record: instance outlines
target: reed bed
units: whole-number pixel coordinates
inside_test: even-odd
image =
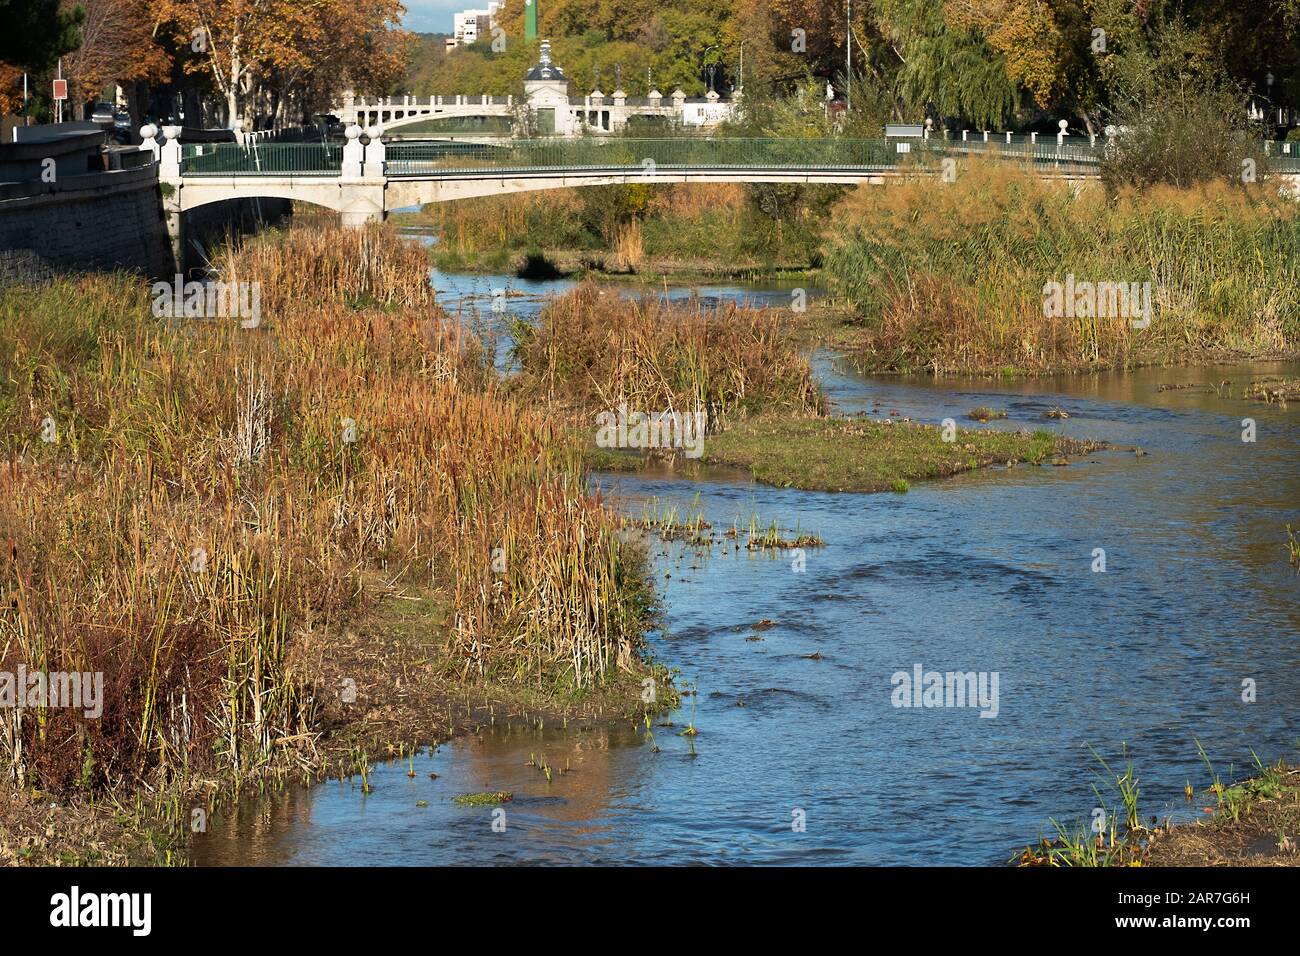
[[[308,635],[328,635],[342,621],[365,620],[368,576],[440,595],[449,610],[443,670],[461,678],[520,683],[557,693],[592,688],[637,665],[647,586],[639,554],[619,538],[617,518],[585,491],[578,455],[560,429],[499,393],[485,351],[433,306],[425,261],[384,230],[283,233],[224,251],[216,260],[225,279],[264,283],[262,327],[249,330],[233,320],[156,320],[140,281],[120,276],[71,279],[4,290],[0,312],[0,667],[104,673],[104,713],[97,721],[63,709],[4,710],[0,757],[9,780],[55,790],[110,788],[147,779],[151,785],[219,773],[250,774],[292,757],[318,734],[323,689],[307,686],[296,670],[295,650]]]
[[[1036,372],[1116,366],[1137,362],[1178,360],[1197,353],[1274,354],[1295,351],[1300,338],[1300,209],[1269,186],[1240,188],[1218,185],[1184,190],[1162,187],[1108,197],[1100,188],[1039,181],[1017,170],[970,164],[951,185],[917,179],[886,187],[861,187],[836,212],[840,226],[827,244],[826,268],[833,292],[855,308],[869,335],[861,363],[875,369],[935,372]],[[1138,328],[1126,316],[1046,317],[1043,286],[1050,281],[1064,282],[1070,273],[1082,282],[1150,282],[1151,323]]]
[[[717,431],[733,419],[760,412],[823,414],[826,405],[808,363],[782,325],[782,316],[775,310],[747,308],[729,302],[710,309],[697,302],[669,303],[648,289],[635,298],[622,296],[587,282],[547,306],[535,326],[521,324],[516,330],[516,356],[522,369],[517,384],[530,398],[584,412],[616,409],[622,404],[634,412],[705,412],[707,431]]]

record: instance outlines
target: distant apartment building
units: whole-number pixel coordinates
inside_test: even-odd
[[[501,2],[494,0],[484,9],[470,9],[454,14],[453,19],[454,28],[452,37],[448,39],[448,46],[457,45],[467,45],[478,41],[491,39],[491,32],[496,23],[496,17],[502,6]]]

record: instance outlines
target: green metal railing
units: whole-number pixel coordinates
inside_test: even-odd
[[[182,176],[264,176],[287,175],[312,176],[337,176],[341,173],[342,143],[297,143],[263,142],[246,146],[232,143],[210,144],[190,144],[182,146],[181,171]]]
[[[1290,174],[1300,173],[1300,142],[1283,143],[1274,141],[1269,145],[1268,168],[1274,172]],[[1284,145],[1288,147],[1290,151],[1286,153],[1282,152]]]
[[[427,142],[387,142],[385,172],[391,178],[466,177],[485,173],[534,174],[550,171],[640,173],[735,169],[780,171],[877,172],[908,168],[940,171],[943,159],[963,159],[980,156],[1027,164],[1043,174],[1096,176],[1107,147],[1102,143],[1056,143],[1054,136],[1035,143],[1022,137],[1007,144],[1004,139],[924,140],[822,138],[818,139],[686,138],[641,139],[612,137],[605,139],[566,139],[508,140],[501,143]],[[184,145],[180,172],[187,176],[339,176],[343,149],[342,143],[264,143],[247,147],[236,144]],[[1275,148],[1268,165],[1275,172],[1300,173],[1300,156],[1282,155]]]
[[[568,140],[558,139],[513,141],[505,144],[457,144],[463,148],[450,154],[438,143],[395,143],[387,146],[387,174],[393,177],[420,177],[432,175],[472,175],[488,169],[504,172],[526,172],[554,170],[678,171],[688,169],[743,169],[853,171],[887,171],[904,164],[928,164],[949,156],[989,155],[1057,168],[1062,173],[1082,174],[1096,171],[1103,147],[1069,145],[1016,143],[828,138],[819,139],[693,138],[640,139],[612,138]]]

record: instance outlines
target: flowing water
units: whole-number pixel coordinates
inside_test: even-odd
[[[665,726],[594,728],[492,726],[415,759],[413,780],[405,763],[375,766],[368,796],[356,782],[336,782],[247,801],[195,841],[197,864],[783,863],[998,864],[1049,829],[1048,819],[1087,823],[1101,787],[1107,808],[1119,809],[1119,799],[1095,776],[1090,744],[1116,765],[1125,744],[1140,779],[1144,815],[1191,816],[1181,790],[1210,783],[1193,741],[1199,739],[1225,777],[1249,770],[1252,748],[1267,762],[1296,750],[1300,707],[1300,578],[1286,560],[1284,524],[1300,522],[1300,412],[1216,395],[1211,384],[1300,371],[1295,363],[1163,369],[1004,383],[863,378],[818,354],[815,370],[839,410],[938,422],[983,404],[1009,411],[994,427],[1058,429],[1075,436],[1104,438],[1119,447],[1061,467],[994,469],[914,486],[907,495],[814,493],[761,486],[733,473],[688,483],[657,473],[596,478],[622,507],[638,516],[646,499],[700,509],[715,528],[752,518],[822,534],[826,547],[806,550],[801,571],[793,555],[651,543],[653,565],[665,611],[662,630],[649,636],[653,654],[699,690]],[[894,673],[922,670],[997,673],[997,717],[983,718],[978,707],[894,707]],[[564,284],[434,274],[447,305],[488,304],[493,288],[510,287],[509,311],[527,317]],[[790,303],[788,288],[718,286],[703,296]],[[452,796],[509,789],[516,798],[499,808],[456,806]],[[1257,441],[1242,442],[1242,418],[1256,420]],[[1055,405],[1070,413],[1066,421],[1043,417]],[[1254,681],[1255,701],[1242,700],[1246,680]],[[553,767],[550,783],[530,761]],[[1105,572],[1092,570],[1104,548]]]

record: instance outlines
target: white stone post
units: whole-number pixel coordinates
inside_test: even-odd
[[[146,124],[139,130],[142,142],[140,147],[141,151],[148,150],[153,153],[153,162],[160,162],[161,146],[156,137],[159,132],[158,128],[152,124]]]
[[[1068,121],[1063,119],[1058,122],[1059,131],[1057,135],[1057,142],[1058,148],[1063,146],[1065,137],[1069,135],[1066,131],[1068,126]]]
[[[384,165],[386,157],[386,149],[382,140],[383,128],[377,125],[371,127],[366,131],[370,142],[365,148],[365,153],[362,177],[369,179],[381,179],[384,175]]]
[[[346,142],[343,149],[341,172],[341,178],[349,179],[362,178],[364,148],[359,140],[362,131],[359,125],[351,125],[345,129]]]
[[[165,181],[175,182],[180,180],[181,146],[179,139],[182,127],[178,126],[167,126],[162,129],[166,140],[161,149],[159,178]]]

